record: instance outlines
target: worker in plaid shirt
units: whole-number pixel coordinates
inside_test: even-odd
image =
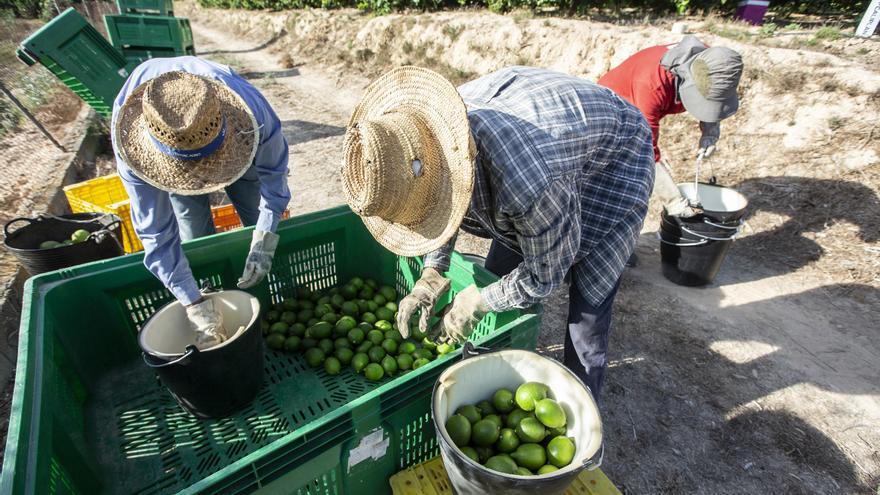
[[[651,131],[639,110],[607,89],[579,78],[538,68],[516,67],[503,69],[459,87],[476,152],[473,167],[473,191],[460,227],[467,232],[493,240],[485,265],[502,279],[481,289],[471,286],[457,294],[434,334],[444,341],[464,341],[486,312],[528,307],[548,297],[554,289],[569,281],[569,314],[564,351],[564,364],[577,374],[598,398],[604,376],[612,305],[625,263],[632,252],[646,214],[655,174]],[[442,274],[449,267],[449,256],[455,242],[454,234],[438,249],[426,254],[424,272],[412,291],[400,304],[397,324],[404,337],[409,334],[410,318],[419,310],[423,314],[419,324],[424,332],[436,301],[450,286]]]

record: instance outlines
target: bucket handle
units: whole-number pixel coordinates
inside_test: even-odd
[[[691,247],[703,245],[709,242],[707,241],[709,240],[703,239],[698,242],[694,243],[676,243],[664,240],[657,232],[657,239],[662,243],[669,245],[680,247]]]
[[[13,233],[17,231],[18,229],[14,231],[10,232],[10,228],[14,223],[21,222],[27,222],[28,225],[34,223],[35,219],[31,218],[22,217],[18,217],[11,220],[7,222],[4,226],[4,233],[7,238]]]
[[[148,366],[152,368],[162,368],[180,363],[182,361],[188,358],[198,350],[194,345],[190,345],[186,347],[186,352],[180,357],[172,361],[166,362],[162,364],[154,364],[150,362],[147,358],[147,352],[142,352],[142,357],[145,363]]]
[[[469,359],[467,358],[475,357],[488,352],[492,352],[492,349],[485,347],[480,346],[476,346],[470,341],[466,341],[462,348],[462,360]]]
[[[735,240],[740,233],[740,229],[738,226],[730,237],[723,238],[707,236],[707,235],[697,232],[691,230],[683,226],[678,226],[682,231],[697,237],[705,240],[722,241]]]
[[[588,470],[594,470],[600,467],[603,461],[604,457],[604,441],[603,441],[597,454],[583,462],[582,466]]]

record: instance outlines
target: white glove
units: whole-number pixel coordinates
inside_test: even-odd
[[[261,282],[271,269],[274,254],[278,244],[279,238],[277,234],[270,232],[258,230],[254,230],[249,254],[246,260],[244,271],[242,276],[238,281],[237,286],[242,289],[250,288]]]
[[[223,327],[222,317],[221,313],[215,310],[213,299],[206,299],[192,305],[186,306],[186,311],[187,317],[196,335],[195,342],[196,347],[201,350],[207,349],[223,342],[228,338]]]
[[[681,193],[676,184],[671,172],[671,167],[664,161],[662,160],[655,163],[655,179],[652,194],[660,200],[669,215],[687,218],[695,215],[697,212],[691,208],[689,202]]]
[[[720,123],[716,122],[714,123],[700,122],[699,126],[702,133],[700,138],[698,155],[702,155],[705,158],[709,158],[715,151],[717,142],[720,136]]]

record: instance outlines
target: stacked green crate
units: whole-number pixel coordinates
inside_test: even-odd
[[[119,51],[106,41],[94,27],[73,8],[68,9],[24,40],[17,51],[18,57],[27,64],[41,63],[100,114],[106,116],[111,114],[114,99],[127,78],[132,67]]]
[[[140,63],[148,58],[170,57],[194,54],[193,37],[188,19],[164,16],[135,14],[121,14],[117,15],[105,15],[104,20],[111,43],[120,50],[129,62]]]
[[[149,14],[163,16],[174,16],[173,9],[173,0],[116,0],[119,12],[123,14]]]

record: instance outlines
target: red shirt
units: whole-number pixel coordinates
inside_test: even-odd
[[[660,120],[667,115],[685,112],[684,106],[676,98],[675,76],[660,65],[660,61],[668,50],[668,46],[655,46],[638,52],[600,78],[598,83],[612,90],[620,96],[637,107],[644,115],[652,130],[655,161],[660,161],[660,152],[658,146]]]

